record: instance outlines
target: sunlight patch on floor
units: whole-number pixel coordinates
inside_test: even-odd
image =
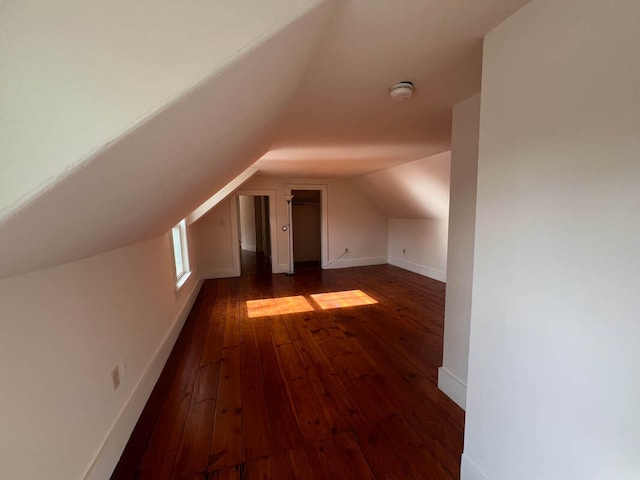
[[[302,296],[291,296],[286,297],[267,299],[251,300],[246,302],[249,318],[297,313],[314,311],[313,306]]]
[[[297,313],[310,312],[317,309],[302,295],[295,296],[265,299],[251,300],[246,301],[247,310],[249,318],[254,318],[268,316],[283,315]],[[324,310],[377,304],[379,302],[360,290],[344,291],[315,294],[309,295],[319,307]]]
[[[312,294],[311,297],[323,310],[337,308],[377,304],[377,301],[365,293],[360,290],[349,290],[351,291],[334,292],[318,294]]]

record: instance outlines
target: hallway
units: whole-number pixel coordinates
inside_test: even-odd
[[[293,277],[258,274],[237,278],[206,281],[144,412],[113,475],[112,479],[292,479],[458,479],[463,436],[463,411],[436,388],[437,369],[442,359],[444,284],[388,265],[335,270],[303,270]]]
[[[244,250],[240,250],[240,255],[241,269],[242,275],[271,275],[272,269],[271,260],[263,253]]]

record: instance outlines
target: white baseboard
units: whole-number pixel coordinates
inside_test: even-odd
[[[388,263],[395,266],[442,282],[446,282],[446,271],[439,270],[426,266],[407,261],[399,258],[390,256],[388,259]]]
[[[276,269],[275,267],[274,273],[278,274],[279,273],[287,273],[289,270],[289,265],[288,263],[286,264],[279,264],[275,265]]]
[[[210,279],[227,278],[236,277],[240,275],[231,267],[227,268],[220,268],[207,271],[203,276],[204,279]]]
[[[466,409],[466,394],[467,390],[466,385],[464,382],[454,375],[444,367],[439,367],[438,372],[438,388],[443,392],[465,411]]]
[[[342,259],[332,262],[325,266],[322,267],[325,269],[333,269],[354,267],[363,266],[378,265],[387,263],[387,257],[362,257],[360,258],[352,258]]]
[[[199,279],[194,285],[190,294],[150,360],[128,399],[119,414],[89,467],[82,478],[86,480],[103,480],[110,477],[121,455],[155,385],[183,326],[191,310],[204,280]]]
[[[472,460],[465,454],[462,455],[461,472],[461,480],[488,480],[488,479]]]

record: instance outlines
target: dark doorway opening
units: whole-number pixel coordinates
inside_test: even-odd
[[[271,251],[270,205],[268,196],[238,195],[238,202],[240,262],[242,275],[261,274],[271,274],[272,270]]]
[[[295,269],[318,268],[321,266],[321,190],[291,190],[293,197],[292,206],[293,245]]]

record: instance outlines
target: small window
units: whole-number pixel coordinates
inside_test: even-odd
[[[190,274],[187,242],[186,229],[186,223],[183,219],[179,224],[172,228],[172,238],[173,252],[175,267],[176,288],[179,289],[186,281]]]

